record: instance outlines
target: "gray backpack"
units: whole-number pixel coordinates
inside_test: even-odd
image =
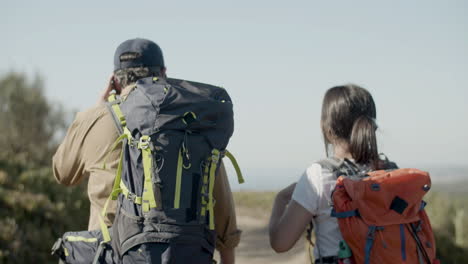
[[[108,105],[121,136],[113,146],[118,147],[122,141],[122,152],[112,192],[109,199],[118,200],[116,215],[112,228],[108,229],[101,218],[101,230],[93,258],[95,263],[109,263],[110,258],[116,263],[211,263],[215,246],[213,190],[216,172],[223,156],[231,158],[241,184],[243,179],[236,161],[226,149],[234,127],[232,101],[224,89],[210,85],[174,79],[165,79],[154,77],[139,80],[134,88],[124,100],[113,94],[109,97]],[[67,241],[65,234],[61,241],[62,245]],[[66,263],[92,263],[79,261]],[[105,215],[106,207],[102,214]]]

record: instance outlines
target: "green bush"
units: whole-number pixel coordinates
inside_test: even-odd
[[[468,236],[468,215],[463,212],[468,212],[468,195],[453,195],[453,193],[439,192],[431,192],[426,198],[428,205],[426,210],[431,221],[436,240],[437,254],[443,264],[459,263],[464,263],[468,258],[468,246],[467,242]]]
[[[51,168],[51,159],[56,147],[54,136],[63,132],[65,127],[64,114],[60,106],[47,101],[43,94],[42,81],[38,77],[30,83],[23,74],[11,73],[0,79],[0,153],[0,263],[54,263],[58,260],[50,255],[50,249],[54,241],[66,231],[86,229],[89,212],[89,203],[84,185],[72,188],[66,188],[56,183]]]

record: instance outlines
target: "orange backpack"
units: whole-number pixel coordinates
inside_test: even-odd
[[[428,173],[417,169],[395,169],[393,170],[380,170],[366,173],[363,178],[340,176],[337,180],[336,186],[332,196],[333,205],[332,216],[337,217],[340,230],[353,255],[354,263],[375,264],[395,263],[436,264],[440,263],[436,258],[436,247],[433,233],[429,219],[424,209],[426,204],[422,199],[431,187],[431,181]]]

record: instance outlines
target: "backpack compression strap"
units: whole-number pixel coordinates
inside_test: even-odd
[[[207,210],[206,210],[208,202],[207,200],[208,194],[208,189],[207,191],[208,186],[209,176],[209,166],[205,164],[204,167],[203,175],[202,180],[201,197],[201,210],[200,214],[203,218],[201,219],[205,219],[206,213]],[[209,158],[208,161],[209,163]]]
[[[238,179],[239,184],[241,184],[245,182],[245,181],[242,174],[239,166],[234,156],[227,150],[225,150],[225,156],[229,158],[233,166],[236,171],[236,172]]]
[[[180,208],[180,199],[181,191],[182,177],[183,161],[182,153],[182,149],[179,149],[178,155],[178,159],[176,173],[175,191],[174,204],[174,208],[176,209]]]
[[[200,215],[205,218],[207,210],[209,214],[209,228],[213,231],[215,227],[214,218],[214,198],[213,196],[216,170],[218,166],[220,158],[222,157],[222,153],[217,149],[212,149],[212,155],[207,160],[206,166],[204,166],[204,170],[203,174],[202,183],[203,185],[201,189],[201,210]],[[241,184],[245,182],[240,169],[236,160],[232,154],[229,151],[225,150],[224,155],[230,159],[236,171],[239,183]]]
[[[212,152],[210,168],[209,177],[209,195],[208,200],[207,209],[209,212],[209,228],[213,231],[215,227],[214,220],[214,203],[213,194],[215,178],[215,175],[217,167],[220,157],[220,151],[217,149],[213,149]]]
[[[181,189],[182,183],[182,175],[183,169],[187,169],[186,170],[190,169],[192,165],[191,166],[190,160],[187,165],[184,162],[184,156],[187,157],[187,161],[189,159],[188,156],[189,155],[184,141],[179,149],[176,173],[175,191],[174,200],[174,208],[179,210],[180,206]]]
[[[152,154],[150,146],[151,140],[149,136],[145,135],[140,138],[140,142],[138,143],[138,147],[142,152],[143,165],[144,173],[144,181],[142,199],[142,206],[143,212],[148,212],[152,208],[156,208],[157,206],[155,199],[152,182],[152,167],[153,161]]]

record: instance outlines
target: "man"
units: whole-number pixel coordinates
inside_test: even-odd
[[[124,98],[134,89],[137,80],[148,77],[166,78],[166,69],[161,49],[156,43],[143,39],[132,39],[124,42],[116,49],[114,60],[114,74],[110,77],[109,82],[99,99],[97,105],[83,112],[79,112],[53,158],[54,175],[58,182],[65,185],[75,185],[88,177],[88,194],[91,204],[91,209],[88,230],[99,229],[99,216],[112,189],[115,174],[120,154],[120,148],[110,151],[119,134],[111,114],[104,103],[113,89]],[[215,217],[215,229],[217,236],[216,248],[220,253],[222,263],[234,263],[234,248],[238,245],[240,238],[240,232],[237,228],[236,219],[232,195],[224,167],[221,163],[216,178],[213,195],[216,200],[214,211]],[[107,217],[103,220],[109,227],[112,223],[115,215],[116,202],[110,200]],[[106,162],[106,170],[102,167]]]

